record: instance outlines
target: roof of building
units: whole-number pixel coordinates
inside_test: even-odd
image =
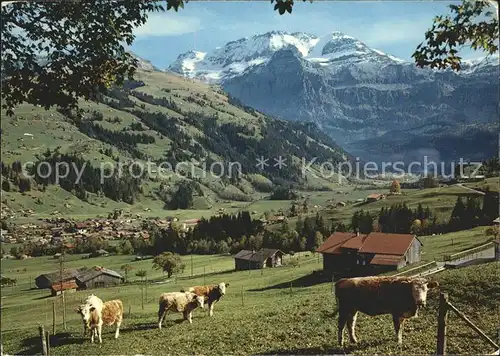
[[[75,281],[76,280],[72,280],[61,283],[54,283],[51,287],[51,289],[57,292],[58,291],[72,289],[77,289],[78,287],[78,286]]]
[[[271,249],[263,248],[257,251],[247,250],[242,250],[237,253],[234,257],[235,259],[239,259],[251,261],[263,261],[272,256],[278,252],[279,252],[283,253],[278,249]]]
[[[366,234],[360,234],[351,238],[341,245],[342,248],[346,248],[359,250],[362,247],[367,236]]]
[[[187,219],[189,220],[184,220],[183,223],[190,224],[196,224],[200,222],[200,219]]]
[[[359,250],[360,253],[370,253],[394,255],[404,255],[410,246],[413,241],[416,237],[412,234],[397,234],[387,233],[373,232],[368,235],[363,244]]]
[[[62,276],[62,280],[65,281],[71,279],[75,279],[83,283],[84,283],[102,274],[106,274],[118,278],[123,278],[120,274],[115,271],[105,268],[97,266],[87,269],[80,269],[64,270]],[[53,284],[61,281],[60,272],[59,271],[40,275],[38,278],[44,276]]]
[[[356,236],[356,234],[351,232],[336,232],[329,237],[316,251],[322,253],[334,254],[342,252],[339,250],[343,243]]]
[[[415,235],[407,234],[397,234],[374,232],[367,234],[357,234],[350,232],[336,232],[329,237],[316,251],[321,253],[332,254],[340,254],[342,248],[356,249],[361,253],[369,253],[387,255],[396,255],[400,256],[404,255],[416,237]]]

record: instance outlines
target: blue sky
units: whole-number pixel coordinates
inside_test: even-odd
[[[135,30],[137,37],[130,50],[164,70],[180,54],[190,50],[208,51],[229,41],[273,30],[296,32],[304,31],[317,35],[324,35],[334,31],[340,31],[357,38],[372,47],[397,57],[409,60],[416,47],[424,38],[425,31],[431,27],[433,18],[437,15],[449,14],[448,5],[454,2],[441,1],[316,1],[312,3],[296,1],[292,14],[278,15],[270,1],[243,1],[239,2],[223,1],[190,2],[176,14],[173,10],[152,14],[145,25]],[[461,54],[466,58],[477,58],[483,56],[483,52],[474,52],[467,50]]]

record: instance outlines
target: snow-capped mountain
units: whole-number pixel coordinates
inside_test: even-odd
[[[339,32],[335,32],[319,37],[304,33],[289,33],[277,31],[267,33],[230,42],[208,53],[194,51],[190,51],[182,54],[169,66],[168,70],[179,73],[187,77],[199,79],[208,82],[220,82],[240,75],[247,69],[269,62],[275,53],[285,49],[296,50],[301,58],[314,65],[323,67],[347,65],[353,63],[370,63],[387,64],[404,63],[404,61],[367,46],[363,42]]]
[[[403,60],[369,47],[360,40],[339,32],[319,36],[303,33],[289,33],[277,31],[233,41],[206,53],[192,51],[180,55],[167,69],[190,78],[221,84],[225,90],[245,104],[275,117],[291,120],[313,121],[338,142],[354,154],[369,158],[385,159],[397,152],[397,160],[415,156],[414,152],[432,152],[437,159],[456,159],[459,152],[443,142],[457,142],[457,132],[479,133],[480,141],[475,145],[463,145],[472,153],[494,155],[497,147],[493,130],[497,129],[499,88],[498,56],[463,62],[462,70],[458,72],[417,68],[413,62]],[[408,132],[416,131],[411,142],[400,138]],[[453,140],[446,140],[448,134],[453,134]],[[462,130],[465,126],[478,129]]]

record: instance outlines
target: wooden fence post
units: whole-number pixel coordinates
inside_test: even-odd
[[[47,331],[45,331],[46,342],[47,346],[47,355],[50,356],[50,333],[47,329]]]
[[[66,309],[65,298],[65,294],[63,290],[61,290],[62,301],[63,315],[63,330],[67,331],[66,330]]]
[[[143,311],[144,309],[144,286],[145,285],[141,284],[141,307]]]
[[[292,282],[290,282],[290,293],[291,295],[293,291],[292,288]]]
[[[53,312],[52,310],[53,316],[53,333],[51,334],[56,335],[56,302],[54,299],[53,304]]]
[[[440,300],[439,307],[438,322],[437,345],[437,355],[446,355],[446,326],[448,310],[448,293],[440,293]]]
[[[244,301],[243,286],[241,289],[241,296],[242,306],[244,306]]]
[[[40,325],[39,328],[39,334],[41,339],[42,349],[42,354],[45,356],[48,354],[47,351],[46,337],[45,334],[44,327]]]
[[[129,305],[128,314],[129,319],[131,315],[131,305]]]

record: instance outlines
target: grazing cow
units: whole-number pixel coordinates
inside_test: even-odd
[[[192,324],[192,311],[198,307],[204,308],[204,298],[196,295],[195,293],[187,292],[173,292],[169,293],[164,293],[160,295],[159,301],[158,322],[158,326],[161,330],[162,323],[166,316],[169,310],[175,311],[183,313],[184,320],[188,320]]]
[[[116,323],[115,339],[119,337],[119,331],[123,318],[124,313],[123,310],[123,303],[119,300],[112,300],[102,304],[102,308],[100,310],[91,304],[83,304],[76,310],[82,317],[84,324],[85,331],[90,330],[91,343],[95,342],[93,337],[98,336],[100,344],[102,341],[102,325],[110,326]]]
[[[210,316],[213,316],[213,312],[214,304],[220,300],[226,293],[226,289],[229,285],[229,283],[222,282],[217,285],[200,286],[190,287],[187,292],[192,292],[199,296],[204,297],[205,302],[208,306]],[[181,292],[185,292],[182,289]]]
[[[425,278],[393,277],[362,277],[341,279],[335,283],[335,294],[337,301],[339,315],[338,320],[338,342],[342,347],[344,343],[343,331],[347,322],[351,342],[356,343],[355,324],[358,311],[371,316],[386,314],[392,314],[393,321],[398,343],[402,345],[402,329],[405,319],[418,316],[418,308],[426,306],[427,293],[429,289],[438,287],[438,282],[429,282]]]
[[[84,304],[94,305],[96,308],[102,310],[103,303],[101,299],[92,294],[84,301]],[[87,334],[87,331],[89,331],[88,325],[86,321],[82,318],[82,319],[84,330],[83,334],[84,338]],[[82,309],[83,304],[78,308],[76,310],[77,313],[81,314],[80,310]]]

